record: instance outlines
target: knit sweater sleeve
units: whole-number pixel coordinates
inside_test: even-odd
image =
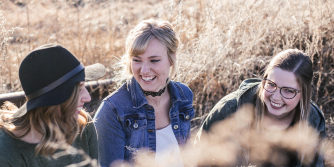
[[[90,159],[94,159],[98,160],[98,151],[97,138],[98,138],[95,126],[93,122],[90,122],[87,126],[89,127],[87,127],[89,130],[89,139],[88,143],[89,147],[89,156],[92,158]]]
[[[19,147],[16,142],[16,139],[15,139],[11,137],[2,129],[0,129],[0,166],[9,167],[24,166],[25,163],[23,159],[22,160],[21,152],[30,152],[32,148],[28,147]]]

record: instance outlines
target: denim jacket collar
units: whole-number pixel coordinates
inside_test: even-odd
[[[148,102],[139,84],[133,76],[129,84],[130,86],[131,96],[133,103],[133,108],[139,108],[146,104],[148,104]],[[186,102],[188,101],[184,94],[183,90],[177,85],[173,82],[171,81],[168,85],[169,90],[170,90],[172,105],[177,102],[179,101],[182,102]]]

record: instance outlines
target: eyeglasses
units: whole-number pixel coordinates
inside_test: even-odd
[[[263,88],[268,92],[273,93],[278,89],[276,88],[280,88],[280,92],[281,96],[285,98],[286,99],[292,99],[298,94],[296,93],[300,93],[300,91],[296,89],[288,87],[277,87],[276,83],[266,78],[263,78]]]

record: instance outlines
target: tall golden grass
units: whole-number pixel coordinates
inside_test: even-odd
[[[37,46],[47,43],[54,42],[62,44],[78,57],[86,65],[98,62],[105,64],[108,68],[108,74],[106,78],[113,78],[119,71],[115,64],[124,52],[125,38],[130,30],[143,19],[158,18],[170,21],[180,36],[181,44],[177,56],[180,66],[179,71],[173,79],[187,84],[194,91],[194,105],[196,112],[196,117],[192,123],[194,129],[198,127],[208,113],[218,100],[227,94],[237,89],[242,80],[252,77],[260,77],[262,70],[274,55],[285,49],[296,48],[302,50],[310,56],[314,64],[313,100],[325,114],[328,126],[328,133],[333,139],[334,127],[331,114],[334,103],[334,87],[333,83],[334,69],[333,59],[334,29],[334,16],[332,12],[334,8],[334,4],[328,0],[201,0],[147,0],[143,1],[125,0],[121,1],[111,0],[68,0],[64,1],[48,0],[5,0],[0,3],[3,17],[0,13],[1,42],[0,59],[0,93],[14,92],[21,90],[18,78],[18,68],[21,61],[27,53]],[[6,32],[10,27],[21,27],[23,30],[15,30],[13,34]],[[112,92],[116,86],[111,84],[107,91]]]
[[[11,34],[12,35],[15,29],[19,29],[17,28],[12,28],[8,30],[5,28],[6,20],[6,19],[3,14],[2,10],[0,10],[0,72],[9,70],[4,67],[6,67],[5,65],[7,58],[7,53],[8,41],[12,40]],[[5,80],[4,75],[0,75],[0,84],[5,83],[7,83],[3,80]],[[0,92],[1,94],[3,88],[0,85]],[[1,2],[0,4],[1,6]]]

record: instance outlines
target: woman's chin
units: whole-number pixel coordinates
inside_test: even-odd
[[[140,84],[140,85],[142,89],[142,90],[152,92],[157,92],[160,90],[158,88],[153,85]]]
[[[74,115],[74,118],[78,119],[78,117],[80,113],[80,111],[76,111]]]
[[[148,89],[144,89],[142,88],[144,91],[149,92],[158,92],[159,90]]]
[[[290,114],[290,112],[288,112],[283,109],[278,110],[274,109],[268,109],[268,113],[274,117],[279,118],[277,119],[281,119],[284,118]]]

